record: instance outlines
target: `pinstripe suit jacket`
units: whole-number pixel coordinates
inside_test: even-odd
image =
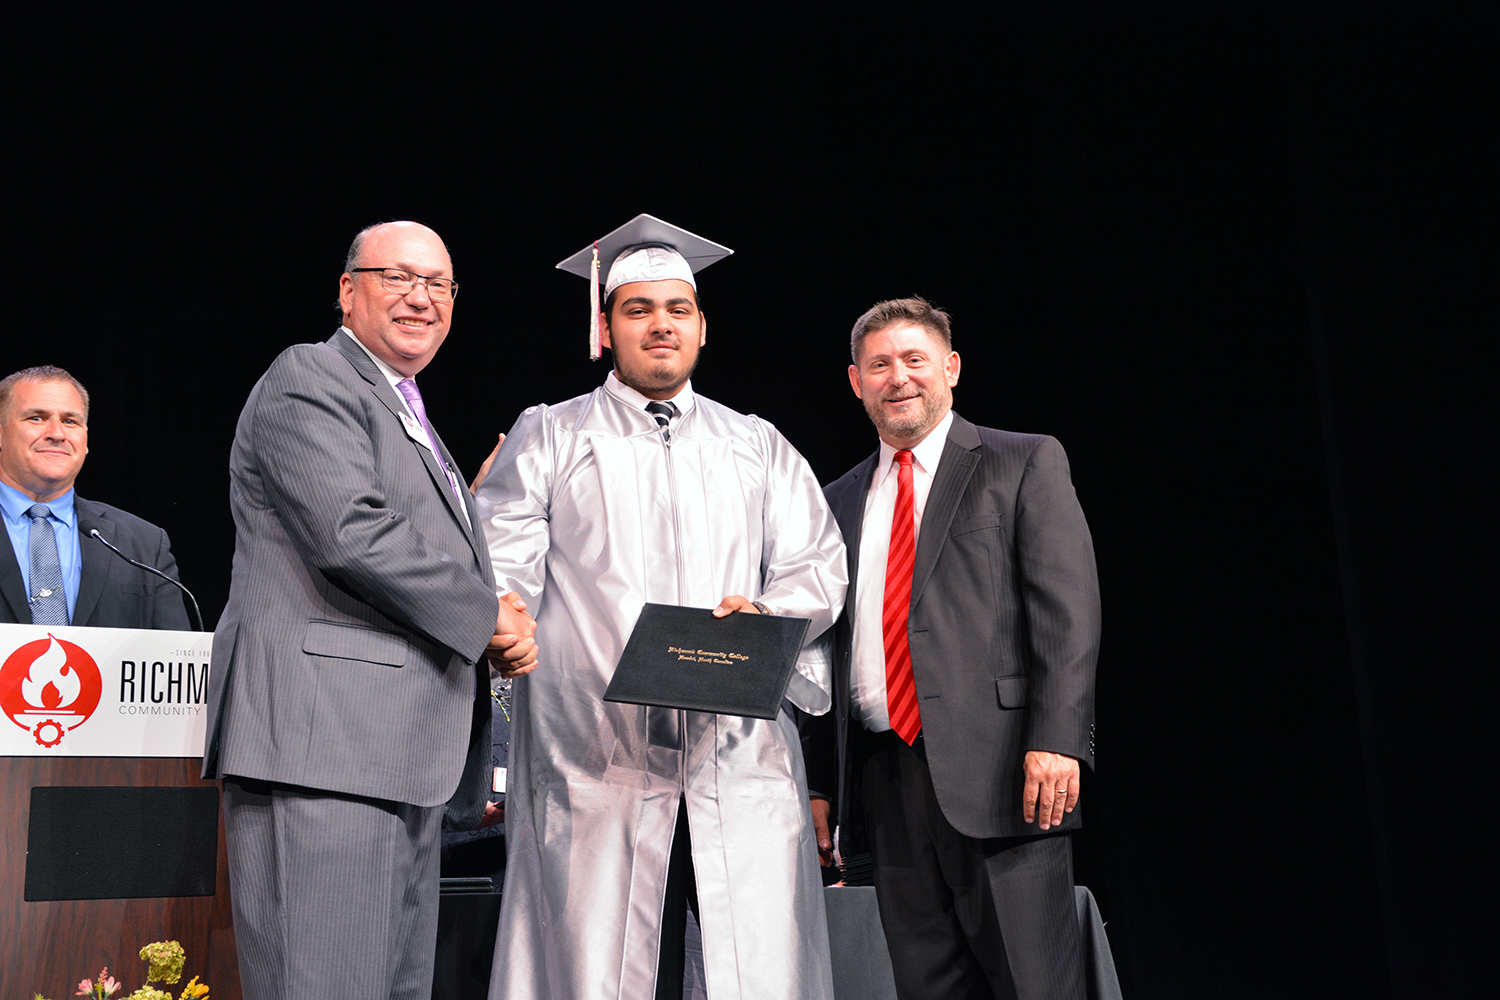
[[[927,755],[937,799],[945,817],[959,831],[971,837],[1025,836],[1040,832],[1022,818],[1022,762],[1028,749],[1068,754],[1093,767],[1094,673],[1100,634],[1099,592],[1091,537],[1071,482],[1066,456],[1056,439],[977,427],[955,414],[923,515],[914,566],[908,633]],[[824,489],[846,542],[851,583],[844,614],[835,629],[835,711],[802,720],[810,787],[834,793],[844,851],[863,850],[858,784],[862,728],[850,715],[852,622],[865,502],[879,452]],[[1077,809],[1053,830],[1072,830],[1082,819]]]
[[[449,801],[471,816],[482,811],[489,775],[489,701],[484,649],[494,629],[498,606],[488,557],[472,502],[463,492],[473,528],[467,526],[439,463],[452,461],[439,440],[437,457],[405,432],[398,396],[360,346],[341,331],[324,344],[292,346],[279,357],[250,393],[238,423],[229,463],[236,541],[230,597],[214,636],[204,776],[233,775],[427,806]]]

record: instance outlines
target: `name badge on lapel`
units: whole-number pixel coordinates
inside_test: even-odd
[[[399,415],[408,436],[414,441],[435,454],[435,451],[425,431],[419,421],[407,413],[403,412]]]

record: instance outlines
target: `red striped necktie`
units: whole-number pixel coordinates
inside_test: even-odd
[[[908,620],[915,550],[915,525],[912,456],[911,450],[900,450],[894,457],[900,463],[897,498],[893,514],[885,580],[883,627],[886,662],[886,692],[889,718],[893,730],[909,745],[913,744],[922,727],[913,678],[908,636]]]

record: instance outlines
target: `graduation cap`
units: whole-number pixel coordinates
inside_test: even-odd
[[[590,280],[590,359],[597,360],[601,355],[599,317],[601,306],[599,271],[601,258],[609,263],[602,297],[606,298],[620,285],[632,282],[676,279],[685,281],[696,290],[694,273],[733,253],[730,249],[646,214],[642,214],[557,264],[558,268]]]

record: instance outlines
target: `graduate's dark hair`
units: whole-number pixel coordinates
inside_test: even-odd
[[[608,294],[602,303],[601,308],[606,320],[606,326],[612,314],[612,311],[618,288]],[[701,314],[703,309],[701,296],[696,288],[693,289],[694,294],[695,306]]]

